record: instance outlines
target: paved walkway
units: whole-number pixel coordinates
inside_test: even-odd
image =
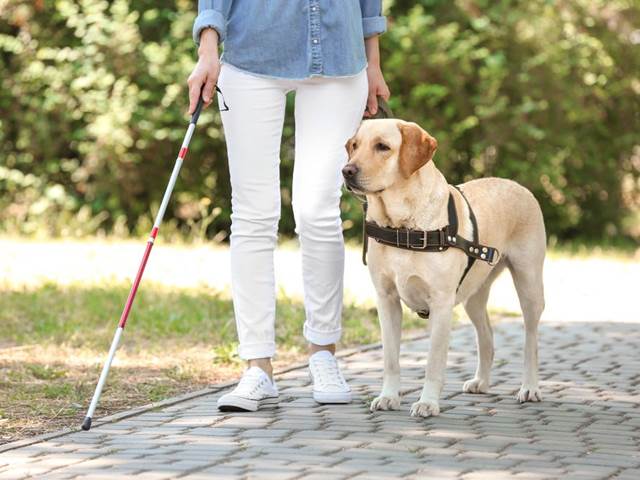
[[[220,391],[93,428],[90,432],[76,432],[36,444],[0,453],[0,479],[36,478],[41,479],[103,478],[162,479],[176,478],[306,479],[458,478],[463,479],[622,479],[640,479],[640,323],[546,323],[541,327],[540,352],[543,403],[518,405],[512,396],[520,385],[522,328],[520,320],[496,325],[496,357],[491,394],[483,395],[461,394],[462,382],[471,376],[476,365],[473,327],[465,325],[453,332],[447,382],[439,418],[419,419],[409,417],[409,405],[417,399],[423,375],[427,345],[426,339],[404,342],[402,356],[404,395],[401,411],[370,413],[367,407],[380,385],[381,351],[375,348],[342,359],[345,371],[356,394],[354,403],[346,406],[319,406],[311,400],[306,369],[293,370],[277,377],[282,394],[281,407],[272,412],[220,414],[214,406]]]

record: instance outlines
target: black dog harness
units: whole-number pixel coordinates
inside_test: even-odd
[[[452,192],[448,200],[448,225],[440,229],[427,231],[423,230],[400,229],[379,226],[374,222],[366,221],[367,205],[366,199],[363,203],[364,216],[363,221],[363,252],[362,259],[365,266],[368,246],[368,237],[374,238],[377,242],[394,247],[413,251],[434,252],[444,251],[451,247],[461,249],[468,257],[468,262],[458,284],[458,290],[476,260],[485,261],[493,267],[501,257],[499,251],[495,248],[479,244],[477,221],[470,204],[460,188],[454,185],[468,205],[473,231],[473,242],[458,235],[458,217]]]

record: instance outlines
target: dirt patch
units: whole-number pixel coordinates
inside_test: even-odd
[[[85,414],[101,369],[104,353],[76,348],[35,345],[26,345],[0,349],[0,444],[6,443],[80,424]],[[96,418],[141,406],[173,396],[195,391],[237,378],[243,368],[243,364],[232,360],[227,363],[216,362],[215,354],[206,346],[198,346],[188,350],[167,351],[163,357],[146,354],[134,354],[122,349],[118,353],[96,411]],[[304,358],[299,353],[293,352],[282,356],[275,364],[278,369]]]

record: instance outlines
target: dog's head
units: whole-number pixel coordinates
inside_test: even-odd
[[[342,170],[343,177],[348,187],[355,191],[367,194],[378,193],[384,190],[391,188],[402,180],[407,180],[418,170],[432,159],[437,147],[437,141],[416,123],[395,119],[376,119],[364,121],[354,136],[347,141],[346,146],[349,158],[348,162]]]

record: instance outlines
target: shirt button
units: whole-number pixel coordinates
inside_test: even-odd
[[[311,41],[315,44],[319,43],[318,42],[318,39],[315,39],[315,38]]]
[[[312,10],[313,12],[317,11],[317,7],[316,6],[312,6],[311,8],[311,12]]]

